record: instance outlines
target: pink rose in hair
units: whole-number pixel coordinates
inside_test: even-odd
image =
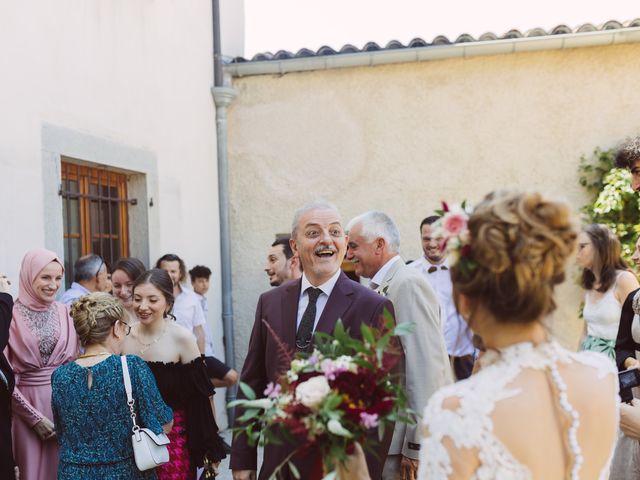
[[[460,234],[466,227],[467,223],[467,219],[463,212],[450,212],[444,215],[442,220],[442,224],[447,236],[456,236]]]

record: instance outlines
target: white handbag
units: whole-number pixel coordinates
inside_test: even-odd
[[[122,354],[121,359],[124,383],[127,396],[127,401],[130,411],[133,425],[132,429],[133,435],[131,436],[135,462],[139,470],[143,471],[151,469],[168,462],[170,458],[167,445],[171,442],[165,433],[156,434],[146,428],[141,428],[137,425],[131,383],[126,356]]]

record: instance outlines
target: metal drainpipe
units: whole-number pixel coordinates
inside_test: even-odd
[[[226,362],[230,367],[235,369],[235,361],[232,287],[229,206],[227,139],[227,108],[238,94],[234,89],[223,86],[223,75],[220,43],[219,0],[212,0],[213,33],[214,69],[214,86],[211,90],[216,108],[217,161],[218,173],[221,264],[221,282],[222,304],[223,338]],[[235,400],[237,387],[234,386],[226,389],[226,398],[227,402]],[[233,425],[235,413],[235,408],[228,408],[227,413],[229,426]]]

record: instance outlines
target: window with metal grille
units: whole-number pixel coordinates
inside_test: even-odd
[[[62,161],[61,170],[62,182],[60,191],[63,201],[65,279],[67,287],[71,284],[73,277],[73,265],[79,257],[92,253],[100,255],[111,266],[118,258],[129,254],[127,196],[127,174],[115,172],[99,166],[93,167]]]

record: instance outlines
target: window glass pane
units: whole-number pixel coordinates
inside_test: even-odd
[[[120,230],[120,225],[119,206],[118,202],[111,202],[111,229],[113,234],[119,234]]]
[[[65,288],[69,288],[73,280],[74,273],[73,272],[73,266],[75,262],[81,255],[81,249],[80,238],[64,238],[64,245],[65,283]]]
[[[93,238],[91,244],[91,253],[93,253],[104,257],[102,247],[102,243],[99,238]]]
[[[80,234],[80,223],[79,200],[76,198],[63,198],[63,230],[65,234],[71,233],[76,234]]]
[[[90,234],[92,238],[99,233],[99,224],[98,226],[99,217],[98,202],[92,200],[90,203],[89,218],[90,216]]]
[[[68,192],[73,193],[78,193],[78,181],[76,180],[64,180],[63,183],[63,188],[65,188]]]
[[[118,239],[112,239],[111,241],[113,254],[112,255],[112,259],[110,262],[111,266],[117,259],[121,257],[120,244],[120,240]]]

